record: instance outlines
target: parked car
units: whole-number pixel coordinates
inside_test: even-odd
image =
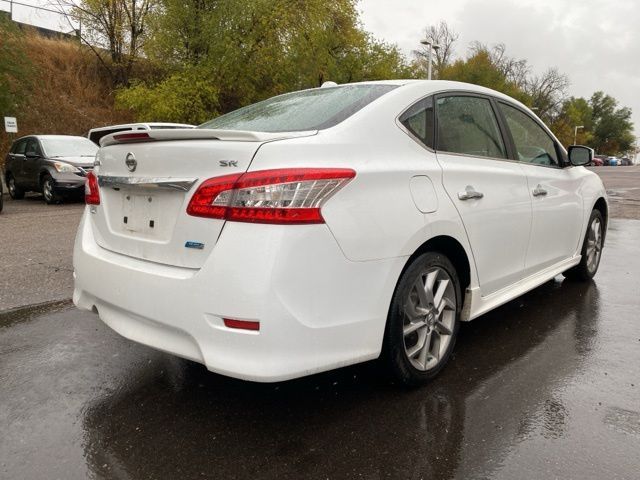
[[[87,176],[87,207],[80,225],[74,252],[75,288],[73,299],[78,308],[96,312],[105,323],[127,338],[205,364],[209,370],[241,379],[267,382],[285,380],[380,357],[401,383],[423,384],[439,372],[451,356],[460,322],[472,320],[561,274],[586,281],[597,273],[609,215],[605,190],[598,175],[582,167],[592,161],[593,149],[572,145],[567,153],[550,131],[526,106],[505,95],[482,87],[449,81],[389,81],[361,83],[306,90],[275,97],[224,115],[193,129],[118,133],[102,139],[97,168]]]
[[[594,155],[593,162],[599,161],[600,165],[595,165],[598,166],[608,166],[608,157],[605,155]]]
[[[136,130],[144,130],[142,131],[158,129],[173,129],[194,128],[194,125],[186,124],[153,122],[155,123],[137,123],[116,125],[94,128],[89,131],[86,136],[97,145],[99,145],[100,139],[108,135],[119,132]]]
[[[608,159],[608,165],[611,166],[618,166],[619,164],[619,160],[617,157],[613,156],[609,156]]]
[[[85,178],[88,172],[93,169],[95,157],[98,147],[85,137],[60,135],[33,135],[20,138],[13,143],[5,162],[5,178],[11,199],[22,199],[27,191],[41,192],[47,204],[59,203],[64,199],[72,196],[81,197],[84,191]]]
[[[591,163],[591,166],[603,166],[603,160],[599,158],[595,157],[594,157]]]
[[[626,157],[624,157],[619,160],[619,165],[622,166],[629,166],[633,165],[632,161],[628,158]]]

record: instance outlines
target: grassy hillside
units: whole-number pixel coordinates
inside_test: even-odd
[[[90,128],[112,124],[133,121],[131,113],[116,110],[110,80],[105,76],[95,55],[87,48],[72,40],[54,39],[45,38],[33,31],[26,31],[20,45],[31,66],[26,89],[25,100],[17,112],[10,112],[17,117],[19,130],[18,136],[33,134],[66,134],[81,135],[87,132]],[[2,163],[10,144],[9,136],[2,130],[0,137],[0,158]]]

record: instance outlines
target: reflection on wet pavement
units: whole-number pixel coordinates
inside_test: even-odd
[[[0,478],[265,478],[395,478],[410,479],[433,478],[519,478],[637,478],[640,465],[640,327],[637,314],[640,303],[640,221],[613,221],[597,280],[589,284],[566,282],[561,277],[463,327],[453,360],[440,377],[425,389],[403,390],[380,379],[374,362],[280,384],[253,384],[208,373],[204,367],[125,341],[102,324],[95,316],[62,306],[51,312],[34,311],[19,318],[0,318]]]

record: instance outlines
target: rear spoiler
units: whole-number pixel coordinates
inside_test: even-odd
[[[135,143],[153,141],[188,140],[219,140],[226,141],[259,142],[288,138],[315,135],[317,130],[311,131],[289,132],[258,132],[235,130],[209,129],[156,129],[154,130],[117,132],[103,137],[100,141],[100,146],[103,147],[116,144],[127,143]]]

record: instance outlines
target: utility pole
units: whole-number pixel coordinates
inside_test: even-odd
[[[433,51],[439,49],[440,47],[439,45],[434,43],[432,39],[424,39],[419,42],[423,45],[428,46],[428,70],[427,79],[430,80],[432,79],[432,69]]]
[[[583,126],[575,126],[574,131],[574,141],[573,143],[575,146],[577,138],[577,133],[578,129],[582,129],[585,127]]]

